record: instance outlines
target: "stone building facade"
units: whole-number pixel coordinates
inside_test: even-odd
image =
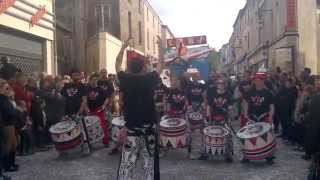
[[[305,67],[310,68],[315,75],[320,73],[319,49],[320,45],[319,40],[319,19],[318,12],[319,1],[313,0],[247,0],[245,7],[241,9],[234,24],[234,31],[229,41],[231,58],[229,62],[236,66],[237,73],[241,73],[247,69],[257,70],[262,67],[264,67],[271,71],[280,66],[284,71],[297,74]]]
[[[159,17],[147,0],[67,0],[57,0],[57,18],[61,24],[70,29],[72,40],[71,39],[72,46],[69,51],[72,52],[70,65],[74,66],[86,71],[98,70],[102,68],[110,69],[113,73],[112,67],[108,67],[113,63],[103,61],[116,61],[110,57],[118,52],[119,48],[110,48],[116,51],[102,56],[105,52],[107,47],[116,45],[121,47],[121,43],[131,38],[129,50],[133,50],[140,54],[151,58],[150,63],[156,63],[160,56],[159,43],[157,43],[161,38],[161,31],[162,23]],[[69,34],[65,31],[58,31],[58,38]],[[59,41],[58,47],[64,45],[63,41]],[[116,39],[116,43],[110,44]]]

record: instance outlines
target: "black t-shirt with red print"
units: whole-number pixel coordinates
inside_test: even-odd
[[[104,104],[105,100],[108,96],[107,92],[100,87],[88,87],[87,90],[87,97],[88,109],[89,107],[90,111],[94,111],[101,107]]]
[[[114,90],[115,92],[114,87],[111,81],[109,80],[99,80],[98,82],[98,86],[103,90],[104,90],[107,97],[110,98],[114,92]]]
[[[217,93],[217,91],[216,91],[212,93],[207,97],[208,99],[208,104],[210,107],[212,115],[222,115],[227,116],[228,114],[228,108],[233,104],[232,100],[232,96],[230,96],[230,95],[227,91],[223,93]]]
[[[65,85],[62,91],[62,94],[65,98],[66,103],[65,110],[66,115],[73,115],[77,113],[80,109],[82,103],[82,99],[85,95],[86,96],[87,89],[85,85],[80,83],[72,83],[74,82],[70,83],[65,84]]]
[[[168,99],[168,103],[170,106],[170,111],[174,111],[179,112],[185,111],[184,110],[187,100],[186,96],[184,92],[184,91],[181,90],[176,88],[173,88],[169,90]]]
[[[248,100],[247,98],[248,106],[248,114],[249,118],[253,118],[253,120],[258,121],[259,121],[259,119],[255,119],[265,114],[268,114],[270,110],[270,105],[274,104],[274,98],[270,91],[266,89],[259,90],[253,89],[248,93]]]

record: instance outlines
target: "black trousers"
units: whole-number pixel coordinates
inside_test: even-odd
[[[306,131],[305,142],[305,146],[306,154],[309,155],[314,155],[318,152],[320,152],[320,145],[319,141],[320,135],[320,129],[313,127],[307,127]]]
[[[281,114],[280,113],[279,118],[281,124],[282,132],[282,136],[285,138],[289,138],[290,136],[290,132],[291,134],[290,129],[292,128],[292,124],[293,120],[290,114]]]
[[[303,124],[297,123],[293,123],[293,124],[290,128],[289,133],[290,131],[289,136],[289,140],[290,140],[295,143],[297,143],[302,146],[305,146],[306,132],[306,128]]]
[[[20,132],[20,139],[19,152],[22,153],[27,153],[31,151],[32,149],[32,139],[30,131],[26,130],[24,130]]]

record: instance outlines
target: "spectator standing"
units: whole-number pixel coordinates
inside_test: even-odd
[[[17,121],[21,120],[21,112],[19,112],[23,110],[18,111],[14,105],[12,102],[11,104],[10,95],[12,99],[13,92],[10,87],[8,83],[4,80],[0,78],[0,106],[1,118],[0,116],[2,131],[2,138],[1,161],[5,171],[10,171],[10,172],[18,170],[18,166],[15,162],[15,158],[17,145],[17,141],[15,125],[16,125]]]
[[[2,66],[0,70],[0,77],[8,81],[10,81],[14,78],[16,74],[19,70],[17,69],[15,65],[9,63],[9,57],[5,56],[1,58],[1,62]]]

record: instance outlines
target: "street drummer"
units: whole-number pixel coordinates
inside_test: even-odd
[[[273,100],[273,96],[269,90],[266,87],[264,82],[267,77],[267,74],[258,72],[259,73],[256,73],[253,80],[254,87],[250,92],[249,90],[248,96],[246,100],[248,104],[248,108],[244,115],[245,115],[245,119],[247,119],[247,125],[248,123],[261,122],[266,122],[272,124],[273,124],[274,106]],[[274,156],[271,156],[266,158],[267,162],[271,164],[273,163]],[[247,162],[249,161],[245,159],[244,158],[242,162]]]
[[[167,115],[171,117],[184,118],[185,118],[185,114],[187,107],[187,99],[185,91],[183,91],[181,85],[181,81],[178,79],[176,79],[172,81],[172,86],[169,90],[168,94],[167,107],[166,106],[167,111]]]
[[[156,107],[160,117],[164,115],[165,111],[165,106],[167,99],[168,92],[169,88],[164,85],[161,79],[159,79],[159,82],[157,86],[154,91],[154,96]]]
[[[222,78],[216,81],[216,83],[217,87],[215,92],[207,92],[207,100],[208,104],[207,111],[207,117],[208,125],[214,125],[219,126],[226,127],[231,130],[230,113],[232,109],[233,101],[230,95],[227,90],[225,82]],[[232,156],[233,150],[233,146],[231,133],[230,131],[230,136],[228,137],[225,154],[224,154],[226,162],[231,162],[233,161]],[[207,154],[203,153],[199,159],[201,160],[205,160],[208,158]]]
[[[158,154],[157,151],[156,129],[155,131],[156,122],[154,98],[154,90],[159,80],[159,75],[155,72],[146,73],[145,59],[139,58],[135,58],[128,61],[128,72],[121,71],[121,68],[124,52],[128,45],[127,41],[122,47],[116,61],[116,69],[120,83],[120,91],[123,104],[123,111],[125,123],[125,127],[120,130],[120,138],[124,144],[122,149],[122,153],[117,180],[132,180],[133,170],[135,168],[138,157],[142,158],[144,163],[143,167],[146,180],[160,179],[154,176],[160,171],[156,170],[160,162],[156,162]]]
[[[66,104],[65,109],[65,115],[69,116],[78,115],[88,110],[87,104],[86,87],[81,81],[82,80],[82,76],[80,71],[76,69],[73,69],[70,74],[71,74],[72,82],[68,83],[65,84],[63,89],[62,90],[62,95],[64,96]]]
[[[200,75],[198,74],[194,74],[196,75],[193,75],[187,86],[187,93],[188,107],[188,111],[193,112],[202,112],[203,110],[205,100],[204,95],[205,97],[205,83],[202,83],[200,80]]]
[[[112,95],[113,91],[109,91],[104,89],[99,86],[98,85],[98,80],[99,76],[98,74],[94,74],[90,76],[86,95],[87,97],[87,105],[89,110],[89,114],[92,115],[99,117],[101,128],[102,128],[104,133],[103,142],[104,146],[107,147],[109,146],[109,135],[107,122],[105,116],[105,112],[109,106],[109,101]]]

